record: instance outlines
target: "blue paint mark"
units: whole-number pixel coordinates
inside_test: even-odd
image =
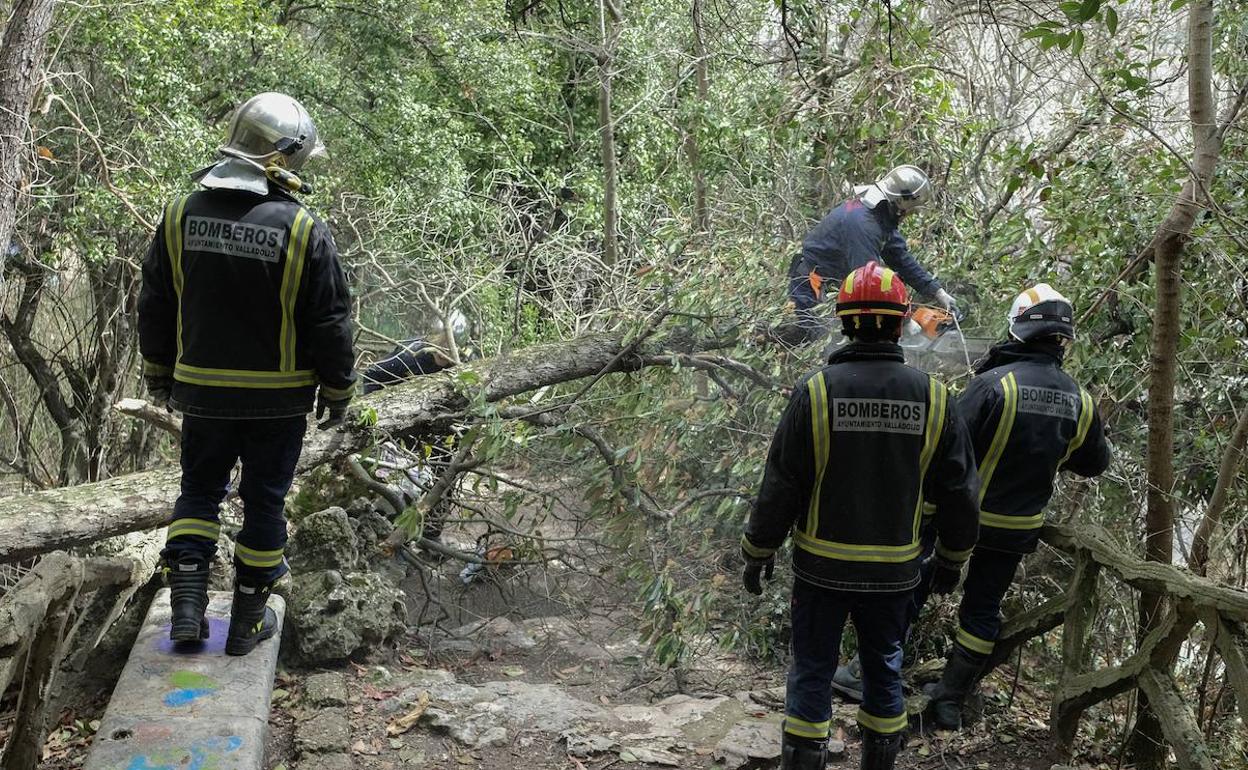
[[[244,744],[240,736],[212,737],[185,748],[173,748],[134,757],[125,770],[210,770],[215,767],[217,758],[222,754],[235,752]]]
[[[198,698],[215,693],[215,689],[179,689],[166,694],[163,701],[166,706],[173,708],[177,708],[187,706],[193,703]]]

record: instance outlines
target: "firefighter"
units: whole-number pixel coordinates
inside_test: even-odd
[[[386,358],[380,359],[365,369],[362,375],[363,392],[367,394],[388,386],[400,383],[411,377],[436,373],[454,366],[454,360],[451,355],[452,344],[461,361],[470,356],[470,351],[465,348],[470,339],[470,323],[466,315],[457,310],[451,312],[445,320],[439,319],[434,322],[433,332],[425,337],[417,337],[401,341]]]
[[[975,542],[977,479],[968,435],[943,385],[923,372],[906,366],[898,340],[909,309],[909,294],[897,273],[872,261],[848,274],[840,289],[836,309],[850,342],[795,389],[773,438],[759,495],[742,540],[745,589],[759,595],[763,571],[770,577],[776,551],[793,529],[792,663],[788,677],[783,740],[782,769],[823,770],[831,715],[830,681],[835,669],[844,622],[851,618],[857,630],[865,682],[865,699],[857,715],[863,737],[862,769],[893,769],[907,723],[900,671],[907,610],[920,570],[919,527],[924,496],[936,506],[933,523],[940,536],[932,558],[945,586],[951,591]]]
[[[437,373],[454,366],[456,355],[461,361],[470,358],[474,352],[467,347],[471,339],[471,323],[464,313],[454,310],[445,319],[439,318],[434,322],[432,334],[401,341],[388,356],[371,364],[362,372],[362,390],[366,394],[403,382],[412,377]],[[449,491],[429,513],[423,525],[421,537],[431,540],[439,539],[453,500]],[[429,444],[429,462],[435,467],[449,465],[454,454],[457,436],[451,433]],[[411,504],[423,490],[418,475],[414,472],[407,475],[407,482],[399,487],[405,504]],[[417,449],[415,442],[403,440],[408,449]],[[391,446],[390,451],[397,453],[397,449]]]
[[[1091,395],[1061,369],[1066,351],[1075,338],[1072,304],[1048,284],[1041,283],[1020,293],[1008,313],[1008,341],[993,347],[957,403],[968,424],[982,484],[979,495],[980,538],[970,559],[960,607],[958,629],[940,682],[926,689],[933,699],[926,715],[931,725],[944,729],[960,729],[962,705],[993,649],[1001,627],[1000,605],[1023,557],[1036,549],[1047,503],[1051,498],[1057,473],[1065,469],[1087,478],[1102,474],[1111,462],[1111,451]],[[927,597],[919,595],[917,606]]]
[[[162,553],[163,569],[171,589],[171,640],[183,642],[207,639],[206,605],[209,570],[220,531],[219,514],[236,460],[243,464],[238,491],[244,505],[244,522],[234,550],[236,577],[225,652],[243,656],[277,631],[277,619],[266,603],[273,583],[286,572],[284,500],[292,481],[312,407],[325,430],[342,422],[356,386],[348,288],[329,229],[294,197],[310,190],[299,176],[306,161],[324,153],[316,128],[302,104],[287,95],[269,92],[252,97],[235,111],[218,161],[192,177],[204,188],[170,201],[145,258],[139,308],[139,328],[144,377],[153,402],[182,412],[181,485]]]
[[[798,315],[798,332],[792,341],[807,342],[823,336],[822,324],[811,310],[825,299],[825,288],[837,287],[849,272],[873,260],[882,261],[897,272],[907,285],[930,297],[951,313],[958,314],[956,301],[928,271],[923,268],[909,251],[898,225],[906,215],[926,204],[933,195],[932,185],[924,171],[912,165],[902,165],[893,169],[873,184],[855,187],[854,196],[831,211],[805,236],[800,253],[794,257],[789,268],[789,296]]]

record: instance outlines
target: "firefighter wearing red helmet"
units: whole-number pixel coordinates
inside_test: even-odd
[[[895,272],[872,261],[847,275],[837,298],[837,313],[850,342],[796,387],[773,438],[759,495],[742,538],[746,590],[759,595],[764,571],[770,577],[776,551],[793,532],[792,661],[787,683],[782,765],[787,770],[823,770],[831,713],[831,683],[846,619],[855,623],[866,689],[858,717],[863,739],[861,767],[867,770],[893,769],[907,723],[900,673],[908,605],[920,575],[920,528],[924,498],[934,504],[938,540],[933,558],[940,569],[958,575],[976,540],[978,481],[968,431],[943,385],[922,371],[906,366],[898,340],[909,311],[909,292]]]

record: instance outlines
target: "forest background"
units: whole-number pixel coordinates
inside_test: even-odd
[[[260,90],[285,90],[309,108],[329,149],[307,201],[333,229],[355,296],[362,362],[426,328],[431,317],[459,307],[478,321],[477,348],[487,358],[596,331],[650,339],[676,335],[718,339],[715,359],[672,355],[667,367],[543,393],[562,418],[550,425],[508,421],[504,409],[476,403],[472,437],[483,468],[521,469],[562,486],[512,487],[483,471],[469,481],[497,492],[493,512],[535,538],[543,523],[516,513],[535,504],[553,518],[568,514],[567,489],[582,490],[578,521],[601,545],[600,574],[636,590],[656,664],[677,669],[707,643],[775,657],[784,654],[784,580],[774,583],[763,603],[741,602],[734,551],[786,388],[817,362],[818,348],[783,349],[757,333],[784,320],[785,270],[804,232],[855,185],[905,161],[925,168],[937,184],[936,202],[904,224],[912,249],[970,311],[964,327],[999,338],[1008,301],[1023,287],[1047,280],[1073,298],[1082,327],[1068,367],[1096,395],[1117,453],[1111,472],[1097,483],[1066,482],[1049,513],[1058,520],[1107,527],[1124,551],[1188,565],[1234,587],[1248,584],[1248,490],[1237,484],[1246,420],[1245,136],[1240,115],[1248,86],[1248,7],[1233,3],[1133,0],[848,3],[807,0],[577,0],[308,2],[141,1],[57,3],[24,148],[16,216],[0,289],[0,483],[12,493],[102,479],[166,462],[173,454],[161,432],[112,410],[119,398],[142,394],[134,322],[140,262],[165,199],[191,187],[188,174],[212,161],[233,106]],[[1195,636],[1177,657],[1182,683],[1221,750],[1242,757],[1242,724],[1227,707],[1229,685],[1208,644]],[[1098,605],[1097,660],[1122,661],[1151,621],[1147,605],[1107,588]],[[1070,571],[1054,551],[1031,563],[1012,607],[1054,593]],[[1121,698],[1105,711],[1106,736],[1134,725],[1133,706]],[[918,645],[937,654],[946,642],[935,631]],[[1028,655],[1056,655],[1037,640]]]

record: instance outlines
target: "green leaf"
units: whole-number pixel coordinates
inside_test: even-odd
[[[1187,5],[1187,0],[1174,0],[1170,5],[1170,10],[1175,11],[1180,9]]]
[[[1043,26],[1037,26],[1025,32],[1021,35],[1021,39],[1029,39],[1042,38],[1052,33],[1050,28]]]
[[[1106,7],[1105,20],[1108,31],[1111,36],[1115,35],[1118,27],[1118,17],[1117,13],[1113,7]]]
[[[1083,3],[1077,0],[1071,0],[1059,4],[1059,8],[1071,21],[1075,21],[1081,12]]]
[[[1083,0],[1083,1],[1076,15],[1076,21],[1080,23],[1087,22],[1096,16],[1102,4],[1102,0]]]
[[[1071,34],[1071,44],[1070,51],[1073,56],[1077,57],[1083,48],[1084,40],[1084,34],[1082,30],[1076,29]]]

